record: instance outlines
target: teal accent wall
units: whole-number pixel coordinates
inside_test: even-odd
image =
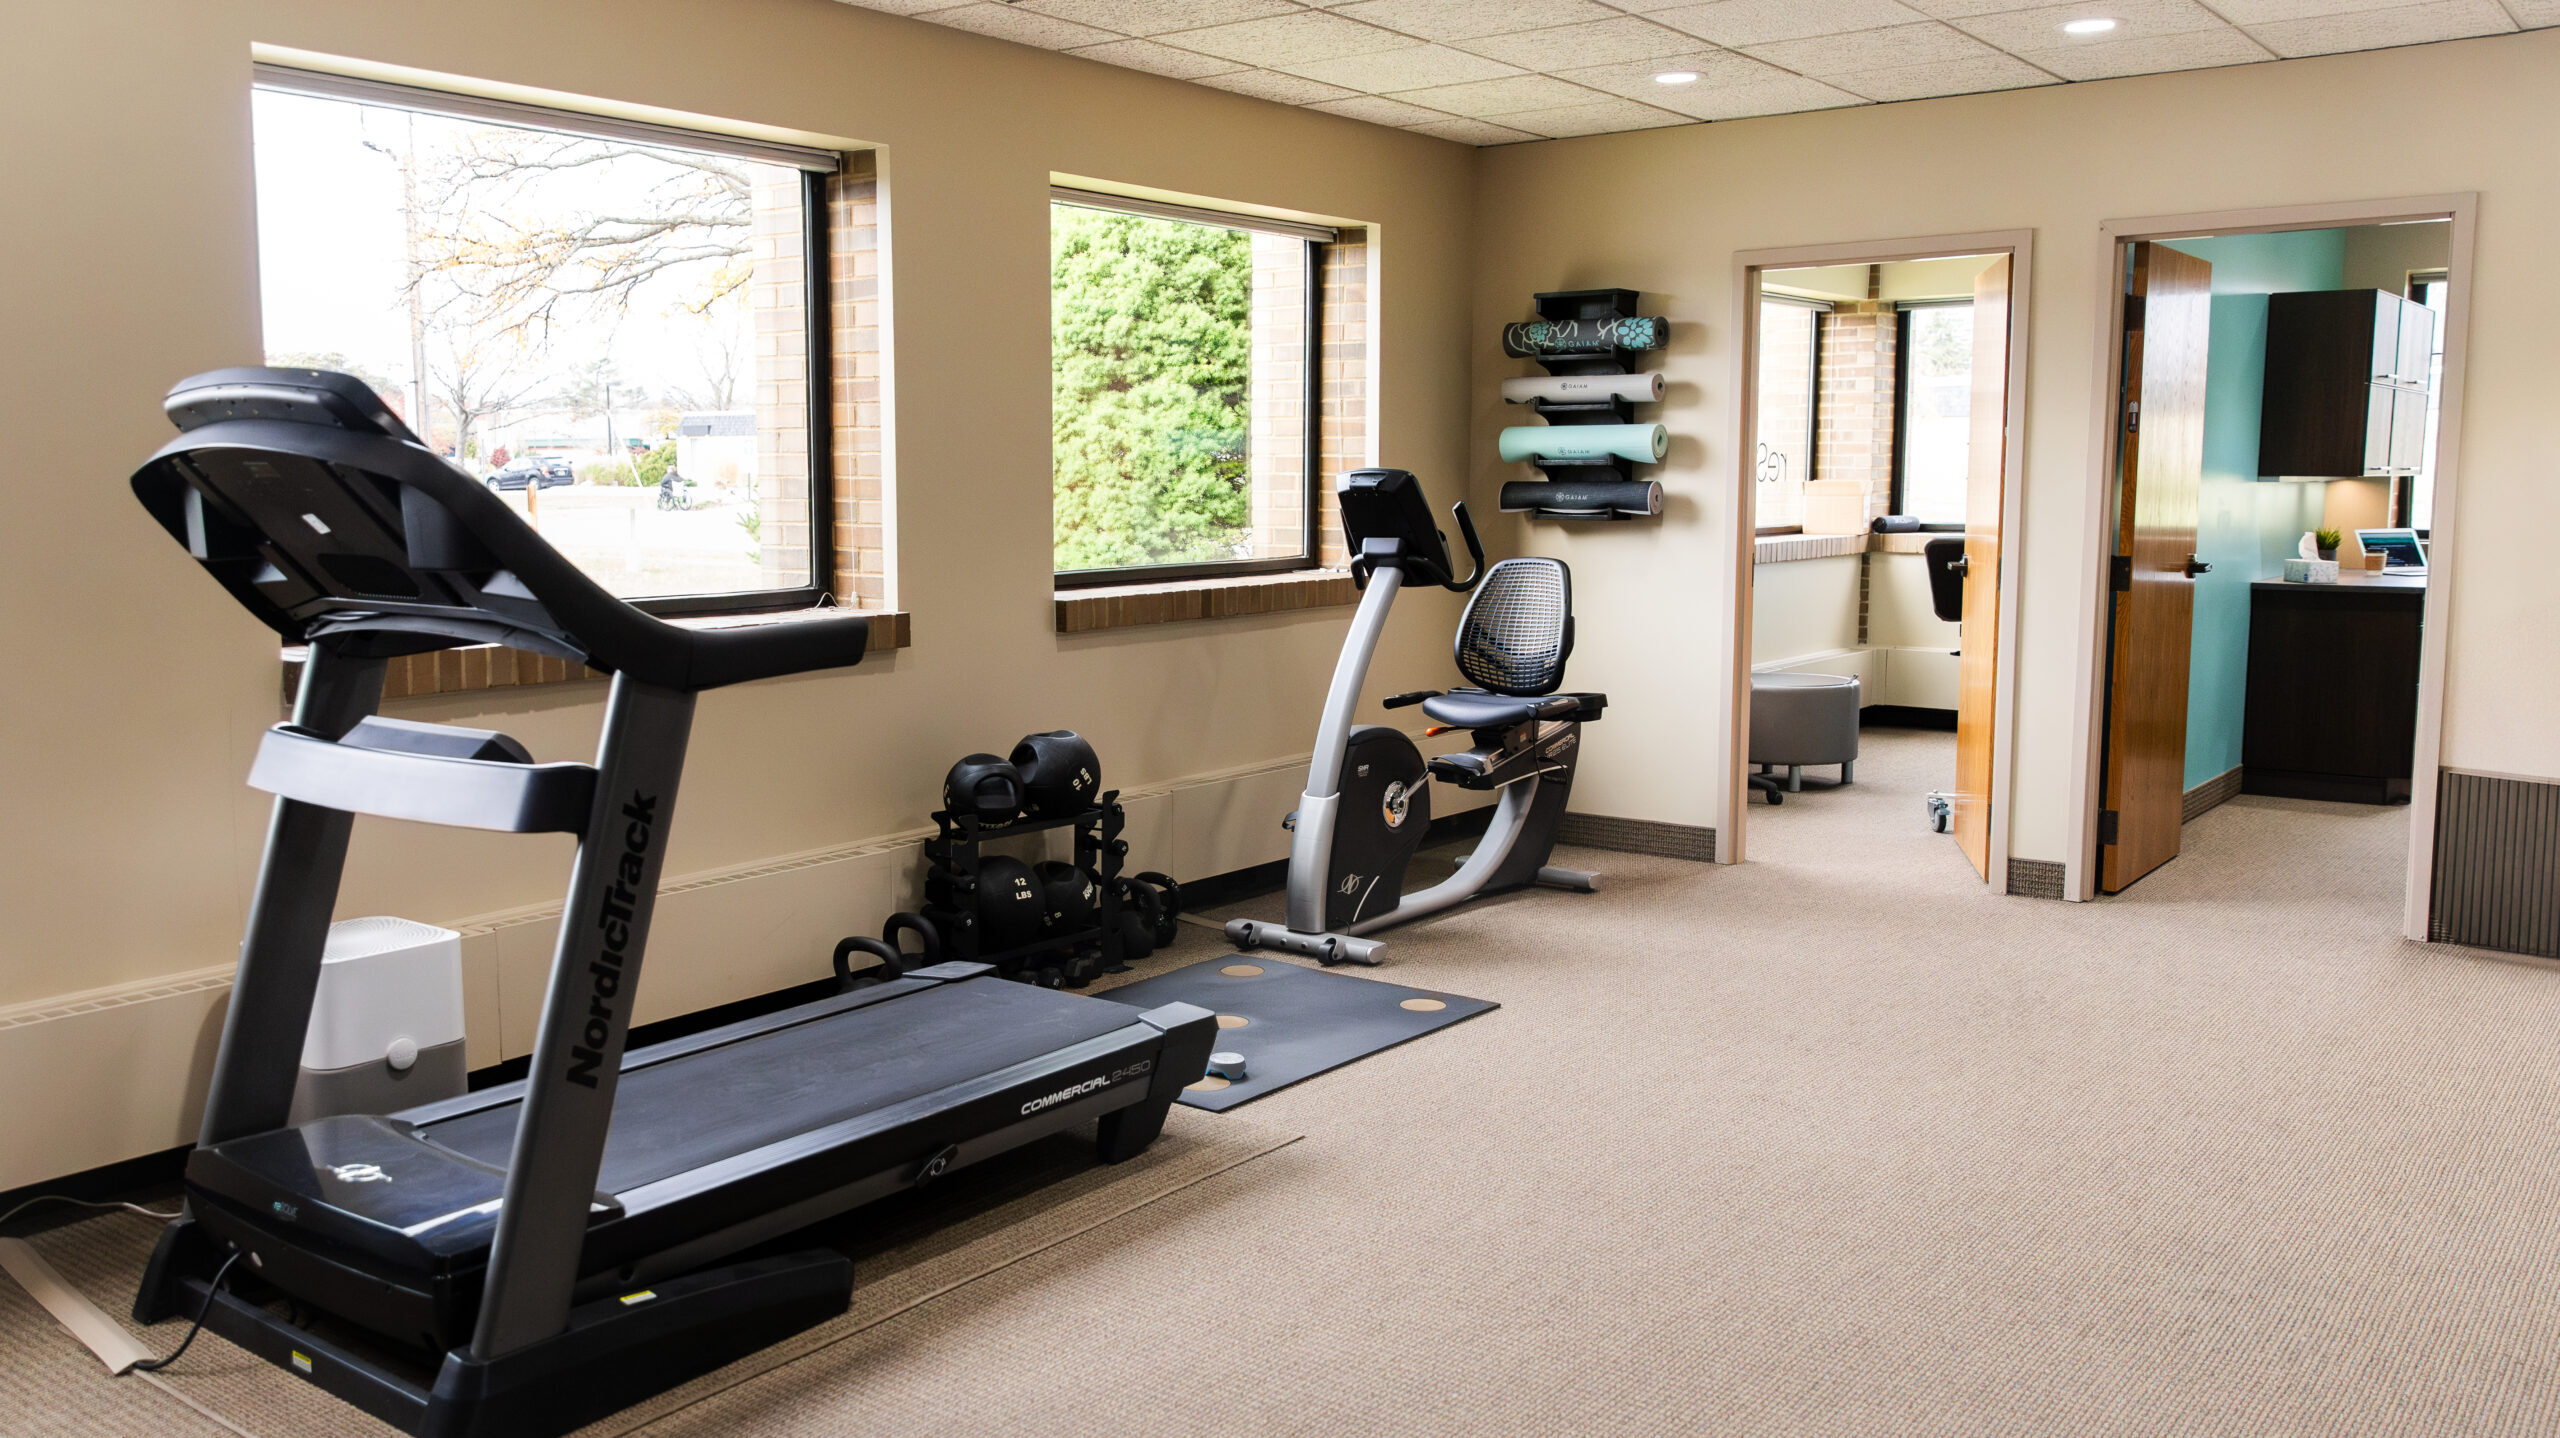
[[[2325,484],[2259,482],[2256,477],[2267,326],[2267,294],[2344,288],[2345,230],[2321,230],[2183,240],[2169,246],[2214,264],[2202,481],[2200,485],[2197,554],[2214,568],[2196,582],[2184,784],[2191,789],[2241,763],[2251,582],[2278,576],[2304,530],[2318,527],[2325,502]]]

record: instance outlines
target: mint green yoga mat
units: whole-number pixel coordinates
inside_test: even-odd
[[[1667,451],[1667,429],[1660,424],[1582,426],[1520,426],[1503,428],[1498,437],[1499,454],[1504,461],[1517,462],[1535,459],[1596,461],[1616,457],[1647,463],[1661,462]]]

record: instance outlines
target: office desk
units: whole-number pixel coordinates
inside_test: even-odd
[[[2243,793],[2379,804],[2409,801],[2425,591],[2423,574],[2348,571],[2334,586],[2261,581],[2252,584],[2242,763]]]

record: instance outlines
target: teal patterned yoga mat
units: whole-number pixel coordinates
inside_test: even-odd
[[[1511,463],[1536,459],[1601,461],[1615,456],[1643,463],[1660,463],[1667,451],[1667,430],[1660,424],[1578,426],[1574,425],[1506,427],[1498,436],[1500,458]]]
[[[1511,357],[1534,357],[1606,352],[1615,349],[1650,350],[1662,347],[1667,339],[1667,320],[1661,317],[1624,317],[1588,320],[1537,320],[1506,324],[1503,333],[1504,352]]]

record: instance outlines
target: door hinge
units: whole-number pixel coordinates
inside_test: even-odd
[[[2098,823],[2098,837],[2101,845],[2113,845],[2118,842],[2119,812],[2111,809],[2101,811]]]
[[[2118,555],[2111,558],[2111,588],[2117,592],[2128,592],[2132,586],[2132,558],[2128,555]]]
[[[2128,433],[2138,433],[2139,425],[2140,403],[2137,399],[2127,401],[2126,416],[2126,429]]]

